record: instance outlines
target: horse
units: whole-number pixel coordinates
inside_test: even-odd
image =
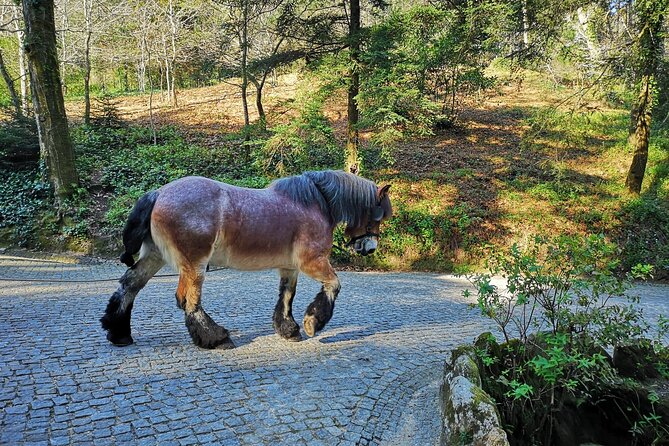
[[[201,303],[201,293],[206,270],[211,266],[247,270],[278,269],[280,278],[279,293],[272,320],[275,333],[289,341],[302,341],[300,329],[292,315],[292,303],[296,290],[298,276],[300,272],[322,283],[321,290],[307,307],[303,321],[304,332],[311,338],[330,321],[341,286],[338,277],[329,260],[335,228],[342,223],[346,225],[344,234],[348,239],[347,246],[360,255],[370,255],[378,248],[380,224],[392,216],[392,208],[388,193],[390,186],[378,187],[371,181],[350,173],[329,170],[309,172],[276,180],[264,189],[243,188],[202,177],[192,176],[178,179],[142,196],[131,211],[123,231],[124,250],[119,259],[129,267],[120,279],[118,288],[112,295],[100,321],[109,341],[118,347],[133,344],[130,321],[134,300],[138,293],[166,263],[180,273],[175,295],[178,308],[184,310],[186,326],[194,344],[206,349],[235,347],[228,330],[216,323],[204,310]]]

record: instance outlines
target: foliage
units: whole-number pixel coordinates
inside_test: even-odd
[[[0,227],[3,231],[3,239],[12,240],[20,246],[26,246],[35,242],[35,229],[40,223],[40,213],[48,210],[49,204],[53,203],[53,192],[48,184],[41,179],[37,165],[20,169],[1,169],[3,180],[0,184]]]
[[[11,119],[0,121],[0,162],[22,162],[29,161],[36,162],[39,157],[39,142],[37,132],[36,123],[34,117],[29,117],[13,115]]]
[[[456,268],[456,257],[472,249],[477,244],[476,236],[471,233],[471,227],[479,220],[474,211],[465,205],[446,206],[442,209],[438,208],[435,203],[429,200],[413,205],[408,205],[402,200],[400,191],[395,191],[393,198],[393,218],[385,222],[381,228],[380,242],[382,247],[375,255],[362,258],[347,251],[334,250],[332,256],[336,261],[361,267],[371,267],[387,269],[410,269],[444,271]],[[343,231],[337,231],[335,235],[335,243],[340,246],[344,245]]]
[[[621,278],[617,275],[619,250],[600,236],[537,238],[524,249],[515,244],[507,251],[492,249],[486,262],[487,272],[468,276],[476,290],[477,308],[494,322],[506,340],[500,357],[494,358],[488,348],[481,348],[480,353],[487,372],[486,384],[497,399],[504,419],[509,423],[515,437],[548,445],[557,421],[553,418],[568,404],[594,404],[618,377],[609,364],[604,347],[634,342],[647,332],[648,326],[638,305],[640,298],[627,295],[632,279],[648,278],[653,268],[648,265],[636,265],[628,275]],[[505,285],[498,285],[493,277],[500,277]]]
[[[332,168],[337,168],[343,164],[343,152],[337,144],[332,126],[323,113],[323,106],[325,101],[331,94],[331,85],[326,84],[314,93],[306,94],[298,101],[303,104],[298,107],[301,111],[299,115],[288,123],[275,126],[272,130],[272,136],[265,140],[256,142],[259,147],[253,153],[255,165],[266,175],[277,177],[300,173],[306,170]]]
[[[478,91],[492,86],[494,81],[483,73],[485,56],[492,36],[489,29],[492,23],[483,19],[490,14],[496,14],[498,18],[507,13],[496,2],[468,3],[464,9],[445,9],[429,6],[416,6],[405,11],[395,11],[384,21],[369,30],[365,48],[360,57],[362,82],[358,102],[363,115],[362,125],[377,128],[373,141],[382,146],[388,146],[407,135],[430,135],[435,125],[455,120],[464,97],[473,95]]]
[[[91,124],[99,127],[116,128],[123,127],[125,124],[120,116],[119,110],[112,94],[104,92],[103,94],[95,98],[94,105],[91,115]]]

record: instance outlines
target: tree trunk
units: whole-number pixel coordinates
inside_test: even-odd
[[[16,24],[16,31],[18,43],[18,62],[20,82],[21,100],[22,113],[27,116],[28,112],[28,94],[27,90],[28,86],[27,77],[28,76],[25,63],[24,34],[24,30],[20,23],[19,17],[21,13],[18,5],[14,9],[14,17]]]
[[[669,0],[649,0],[647,1],[636,1],[634,5],[639,31],[637,46],[637,58],[640,63],[640,92],[637,104],[633,107],[631,117],[634,130],[634,136],[630,138],[634,146],[633,159],[626,180],[626,185],[629,191],[634,194],[640,194],[648,157],[648,150],[650,137],[653,102],[653,87],[654,81],[662,55],[662,48],[661,31],[664,24],[664,14],[669,4]]]
[[[151,54],[150,50],[144,40],[143,45],[149,50],[147,51],[148,57],[148,61],[147,65],[149,85],[150,92],[149,95],[149,108],[150,124],[152,131],[153,140],[153,144],[156,145],[157,143],[157,136],[155,123],[154,119],[153,108],[153,89],[154,91],[150,69],[151,65]],[[142,39],[146,39],[145,34]]]
[[[84,0],[84,10],[86,26],[86,32],[84,54],[84,103],[85,107],[84,112],[84,122],[86,125],[90,124],[91,105],[90,94],[90,78],[91,74],[90,51],[92,32],[92,0]]]
[[[60,62],[61,66],[61,72],[60,72],[63,95],[67,95],[66,63],[67,57],[66,35],[66,31],[68,28],[68,20],[67,1],[64,1],[62,7],[63,5],[63,11],[61,25],[62,32],[60,33],[61,41],[61,58]],[[55,18],[54,21],[55,24]]]
[[[259,121],[266,124],[266,116],[262,102],[262,93],[264,85],[266,78],[266,73],[261,80],[262,81],[258,81],[255,77],[251,76],[250,78],[251,84],[252,82],[256,89],[256,106],[258,113],[259,117]]]
[[[123,84],[124,92],[128,93],[130,88],[129,86],[128,71],[128,67],[127,63],[123,65]]]
[[[11,99],[13,106],[14,106],[16,115],[22,115],[21,103],[15,88],[14,81],[11,76],[8,72],[5,65],[3,55],[0,49],[0,72],[4,79],[8,89]]]
[[[241,90],[244,121],[244,141],[246,142],[250,140],[249,128],[250,122],[247,97],[247,90],[249,81],[247,61],[248,61],[248,15],[249,0],[244,0],[243,17],[241,41],[241,71],[242,77]],[[245,154],[248,160],[250,156],[250,151],[247,146]]]
[[[351,65],[352,65],[350,83],[348,90],[347,110],[348,114],[347,125],[346,161],[345,170],[352,173],[358,173],[359,169],[359,157],[358,153],[359,143],[359,134],[358,129],[359,113],[356,98],[359,92],[359,75],[358,68],[360,45],[359,35],[360,27],[360,4],[359,0],[350,0],[350,14],[349,33]]]
[[[641,89],[637,104],[633,107],[632,117],[634,132],[629,139],[634,148],[632,163],[628,172],[626,180],[626,185],[629,191],[634,194],[639,194],[641,190],[648,158],[648,151],[650,136],[651,115],[652,107],[652,89],[650,76],[644,75],[641,84]]]
[[[522,0],[522,17],[523,39],[523,49],[526,50],[529,46],[529,23],[527,5],[527,0]]]
[[[60,206],[64,197],[70,196],[78,183],[73,148],[69,133],[60,80],[57,55],[53,0],[23,0],[23,11],[26,28],[25,50],[29,64],[30,78],[41,153],[46,165],[49,178],[54,188]]]
[[[171,85],[171,89],[170,100],[173,107],[178,107],[175,81],[176,79],[176,59],[177,55],[176,44],[177,31],[176,24],[174,6],[172,0],[169,0],[169,16],[171,28],[171,54],[170,65]]]

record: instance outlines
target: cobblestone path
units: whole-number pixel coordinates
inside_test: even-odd
[[[451,347],[472,340],[480,331],[489,328],[460,295],[467,282],[450,276],[431,274],[340,273],[342,288],[332,321],[318,336],[299,343],[286,342],[273,333],[270,319],[278,293],[278,275],[273,272],[250,273],[225,270],[208,273],[204,287],[203,306],[215,320],[230,329],[236,350],[200,350],[190,342],[182,313],[173,303],[177,277],[155,277],[136,299],[132,324],[136,344],[121,349],[108,344],[98,321],[117,283],[100,280],[121,275],[124,269],[112,263],[78,259],[75,263],[0,255],[0,423],[0,444],[123,444],[312,445],[434,445],[438,440],[439,422],[436,398],[444,361]],[[665,286],[643,286],[649,314],[669,314],[669,288]],[[320,285],[301,275],[294,307],[297,321],[318,290]],[[55,279],[91,282],[48,282]]]

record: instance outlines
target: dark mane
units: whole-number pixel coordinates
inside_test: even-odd
[[[268,187],[284,194],[297,203],[307,206],[317,203],[322,212],[329,217],[333,223],[345,223],[352,226],[359,226],[371,208],[376,205],[377,186],[371,181],[343,171],[326,170],[328,171],[308,171],[301,175],[284,178],[275,181]]]

